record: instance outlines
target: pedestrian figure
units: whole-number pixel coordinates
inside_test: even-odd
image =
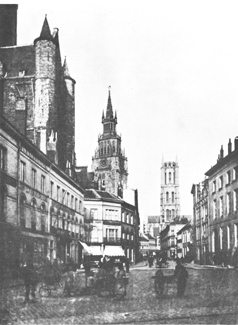
[[[32,261],[27,261],[25,265],[22,267],[21,272],[25,287],[25,299],[24,303],[26,303],[30,302],[30,292],[32,297],[32,302],[36,302],[36,297],[35,293],[36,289],[36,286],[39,280],[37,273],[35,269]]]
[[[149,256],[148,259],[149,268],[150,267],[152,267],[153,263],[153,259],[154,261],[153,256]]]
[[[126,269],[126,273],[129,273],[130,265],[130,261],[127,257],[125,260]]]
[[[126,273],[124,269],[122,262],[118,267],[119,269],[116,275],[117,280],[116,281],[116,294],[120,296],[121,298],[125,296],[126,296],[126,290],[125,279]]]
[[[186,286],[187,279],[188,277],[188,273],[185,267],[181,264],[181,260],[179,259],[177,259],[177,264],[175,268],[174,276],[177,278],[177,295],[180,297],[182,297],[184,294]]]

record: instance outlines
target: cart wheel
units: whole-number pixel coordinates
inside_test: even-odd
[[[51,294],[51,290],[47,285],[43,284],[42,284],[39,289],[39,293],[41,297],[49,297]]]
[[[162,295],[164,290],[164,276],[162,271],[160,270],[158,270],[155,275],[155,279],[154,284],[155,290],[157,294],[158,295]]]

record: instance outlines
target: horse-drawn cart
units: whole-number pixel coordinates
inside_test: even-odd
[[[89,293],[96,294],[100,297],[106,296],[117,297],[122,297],[126,296],[126,292],[127,286],[129,282],[129,278],[123,269],[119,269],[118,271],[114,269],[110,269],[98,268],[96,273],[92,271],[85,273],[86,279],[86,288]]]

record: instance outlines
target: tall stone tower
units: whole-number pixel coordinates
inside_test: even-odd
[[[179,184],[179,169],[178,162],[164,162],[162,159],[161,174],[161,202],[160,202],[162,222],[163,223],[167,224],[174,220],[175,218],[180,216],[180,207]]]
[[[72,177],[74,172],[75,160],[75,81],[70,75],[66,58],[62,66],[59,42],[59,30],[55,27],[52,34],[46,16],[39,36],[35,39],[33,44],[21,46],[16,45],[16,21],[17,5],[0,5],[0,27],[2,23],[1,18],[8,20],[8,24],[3,27],[9,31],[2,37],[0,31],[0,114],[6,118],[23,134],[30,140],[55,163]]]
[[[125,189],[127,185],[127,178],[128,174],[127,167],[127,158],[125,157],[125,153],[121,148],[121,137],[117,133],[116,129],[117,121],[117,116],[116,111],[114,115],[111,101],[110,86],[109,91],[107,107],[106,114],[102,114],[103,133],[98,137],[98,146],[92,159],[92,170],[94,173],[94,181],[97,182],[99,190],[103,190],[113,194],[120,197],[123,197],[123,189]]]

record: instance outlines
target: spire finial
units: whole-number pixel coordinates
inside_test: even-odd
[[[108,88],[109,93],[108,96],[108,101],[106,114],[106,118],[113,118],[113,111],[112,106],[110,93],[111,87],[110,85]]]

